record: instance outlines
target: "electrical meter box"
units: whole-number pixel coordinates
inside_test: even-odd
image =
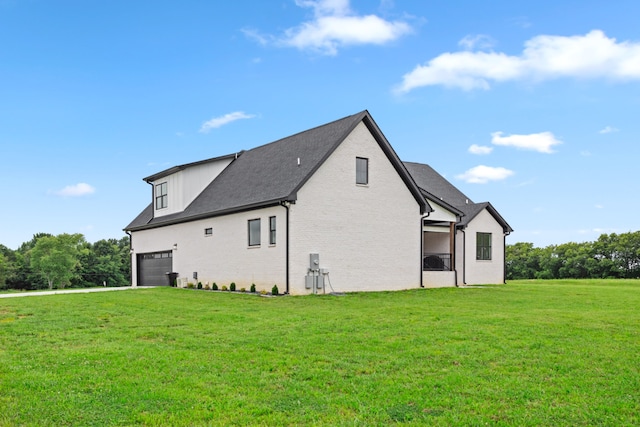
[[[319,254],[315,253],[311,253],[310,256],[310,265],[309,269],[312,271],[319,271],[320,267],[319,260]]]

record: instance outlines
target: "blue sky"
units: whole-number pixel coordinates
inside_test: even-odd
[[[437,1],[291,0],[218,2],[199,0],[168,1],[0,0],[0,155],[4,197],[0,214],[0,243],[14,249],[37,233],[83,233],[88,241],[125,236],[122,230],[150,201],[150,188],[141,178],[169,167],[248,149],[368,109],[402,160],[429,163],[476,202],[491,201],[515,230],[506,242],[533,242],[536,246],[595,240],[601,233],[621,233],[640,230],[640,201],[636,194],[640,135],[640,31],[637,24],[640,8],[638,0],[594,1]]]

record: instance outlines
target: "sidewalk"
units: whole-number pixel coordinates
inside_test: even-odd
[[[54,295],[61,294],[84,293],[98,292],[117,291],[135,289],[145,289],[154,288],[151,286],[139,286],[137,287],[128,286],[124,287],[113,287],[95,288],[73,289],[68,289],[45,291],[34,291],[0,294],[0,298],[24,297],[33,296]]]

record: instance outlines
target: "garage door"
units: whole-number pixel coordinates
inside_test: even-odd
[[[138,285],[143,286],[168,286],[169,284],[166,272],[172,272],[172,254],[171,250],[166,252],[160,252],[143,254],[139,254],[137,258],[138,274]]]

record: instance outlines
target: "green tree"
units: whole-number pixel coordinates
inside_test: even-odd
[[[541,249],[533,247],[533,243],[520,242],[512,245],[507,245],[506,250],[506,256],[507,280],[521,279],[532,279],[536,277],[536,273],[540,270],[540,259]]]
[[[124,286],[130,284],[130,263],[129,244],[128,237],[119,240],[113,239],[101,240],[94,243],[95,244],[85,243],[84,246],[85,250],[81,253],[80,258],[81,268],[79,276],[73,283],[79,286],[103,286],[104,283],[108,286]]]
[[[7,280],[9,275],[9,263],[4,254],[0,252],[0,289],[5,289]]]
[[[81,247],[84,242],[84,237],[80,234],[61,234],[57,236],[45,236],[38,239],[34,247],[30,251],[30,265],[36,271],[46,280],[49,289],[53,289],[54,285],[58,287],[63,288],[71,283],[71,280],[75,277],[77,268],[79,267],[79,259]]]

